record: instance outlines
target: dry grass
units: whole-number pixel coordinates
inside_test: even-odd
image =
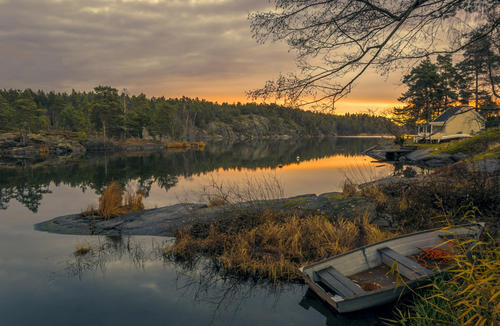
[[[344,197],[350,197],[355,196],[358,192],[357,185],[348,179],[346,179],[342,187],[342,193]]]
[[[276,214],[267,213],[261,216],[253,217],[240,217],[232,222],[222,221],[196,225],[179,229],[176,234],[176,241],[174,245],[165,249],[165,256],[179,260],[194,260],[200,256],[211,257],[216,268],[221,268],[224,272],[245,278],[260,279],[267,279],[273,281],[297,281],[302,279],[297,268],[303,265],[338,254],[357,247],[394,236],[394,234],[382,231],[377,227],[368,223],[366,218],[358,219],[354,221],[340,220],[333,223],[323,216],[315,216],[304,218],[294,216],[288,217]]]
[[[441,225],[445,216],[458,223],[466,209],[475,208],[481,211],[484,220],[494,225],[499,229],[497,220],[500,216],[500,174],[496,172],[492,173],[478,170],[474,170],[464,164],[456,164],[438,169],[432,174],[426,176],[417,182],[403,182],[363,187],[361,194],[376,201],[377,205],[377,211],[381,214],[391,216],[407,229],[402,232],[432,228]]]
[[[138,192],[126,191],[125,194],[121,185],[116,182],[111,182],[105,189],[99,200],[98,208],[96,209],[91,205],[86,211],[82,212],[82,216],[93,216],[97,215],[107,219],[134,212],[143,210],[144,209],[142,193]]]
[[[124,198],[124,203],[123,207],[129,212],[131,212],[140,211],[144,209],[143,201],[143,197],[141,193],[137,192],[131,192],[129,191],[125,193]]]
[[[369,198],[373,200],[377,205],[381,207],[385,205],[388,201],[388,197],[381,191],[377,185],[369,185],[367,186],[362,188],[361,191],[361,195],[367,198]]]
[[[216,195],[215,196],[206,198],[208,199],[208,204],[206,204],[210,207],[226,205],[230,203],[226,199]]]
[[[252,206],[265,206],[267,202],[284,197],[284,189],[279,179],[275,173],[263,173],[259,175],[246,175],[235,182],[220,180],[217,175],[211,175],[208,184],[202,187],[200,198],[207,201],[209,206],[228,205],[235,207],[243,203]]]
[[[428,286],[426,291],[415,294],[415,301],[404,311],[399,310],[399,320],[394,322],[403,325],[499,325],[500,323],[500,248],[495,240],[488,236],[486,241],[482,242],[462,241],[454,241],[454,255],[452,256],[455,266],[450,272],[448,278],[437,278]]]

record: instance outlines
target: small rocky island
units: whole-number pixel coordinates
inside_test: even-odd
[[[209,206],[205,204],[185,203],[131,213],[108,219],[98,216],[85,216],[81,213],[57,217],[53,219],[35,225],[36,230],[56,233],[82,235],[138,235],[173,236],[176,229],[184,225],[190,225],[197,222],[208,222],[217,218],[228,219],[243,212],[247,214],[263,210],[298,215],[321,215],[333,218],[348,218],[365,215],[371,219],[376,219],[376,204],[370,200],[360,196],[345,197],[342,193],[334,192],[318,195],[312,194],[280,199],[264,201],[254,201],[235,204],[215,206]],[[387,221],[379,219],[381,223],[387,226]]]

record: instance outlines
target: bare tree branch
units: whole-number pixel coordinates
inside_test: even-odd
[[[300,105],[320,102],[328,98],[334,101],[348,94],[352,86],[372,66],[385,74],[400,65],[432,55],[459,52],[478,39],[499,34],[500,24],[499,14],[500,2],[496,0],[475,1],[471,0],[328,0],[274,0],[275,7],[273,11],[252,13],[250,17],[253,36],[258,42],[275,41],[285,41],[297,56],[298,73],[283,74],[275,80],[266,82],[263,88],[249,91],[248,95],[254,99],[271,97]]]

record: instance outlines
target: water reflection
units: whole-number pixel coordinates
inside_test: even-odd
[[[325,317],[326,320],[325,325],[331,326],[336,325],[355,325],[359,326],[364,325],[368,326],[371,325],[384,325],[380,319],[384,315],[386,319],[391,316],[392,305],[388,307],[388,305],[351,313],[339,314],[330,307],[323,301],[311,290],[308,288],[299,304],[305,310],[313,309]]]
[[[152,284],[147,285],[159,291],[167,292],[178,298],[182,298],[209,309],[209,319],[204,319],[202,324],[211,325],[218,324],[245,313],[253,305],[256,298],[265,298],[270,309],[279,309],[282,300],[288,300],[292,297],[301,298],[297,306],[293,307],[295,313],[306,310],[310,312],[314,311],[324,318],[324,325],[383,325],[379,319],[381,315],[390,316],[390,307],[385,307],[354,313],[340,315],[327,305],[306,286],[298,284],[273,284],[267,281],[243,280],[233,276],[227,276],[223,274],[207,261],[199,260],[195,263],[189,262],[176,262],[166,259],[162,254],[164,246],[170,244],[173,239],[165,241],[158,238],[152,238],[150,244],[142,238],[130,237],[96,237],[89,240],[89,253],[83,254],[69,253],[64,270],[66,276],[83,281],[86,275],[107,274],[107,265],[125,261],[129,263],[139,270],[146,270],[148,265],[161,262],[167,274],[171,270],[175,275],[175,281],[171,284],[159,288]],[[283,320],[292,320],[284,316]],[[265,319],[265,315],[259,317]]]
[[[181,178],[187,178],[219,170],[233,170],[285,167],[298,167],[309,168],[302,163],[341,154],[345,157],[357,155],[378,141],[377,139],[310,139],[287,141],[261,141],[253,143],[219,144],[208,145],[205,151],[137,153],[101,153],[84,156],[80,159],[57,166],[35,165],[25,162],[17,169],[0,169],[0,209],[5,209],[11,200],[15,199],[33,212],[37,212],[42,198],[50,192],[49,187],[52,183],[57,187],[62,183],[85,191],[89,189],[99,194],[110,181],[117,181],[123,185],[132,180],[136,181],[138,188],[148,197],[154,184],[166,191],[176,186]]]

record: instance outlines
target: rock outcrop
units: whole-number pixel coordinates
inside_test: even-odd
[[[372,220],[376,220],[376,205],[367,198],[357,196],[353,197],[343,197],[341,193],[334,192],[320,195],[303,195],[289,198],[263,201],[254,201],[235,204],[209,207],[203,204],[185,203],[137,212],[105,220],[101,217],[95,216],[84,216],[77,214],[62,216],[34,225],[36,230],[64,234],[91,235],[138,235],[173,236],[175,229],[183,225],[188,225],[197,222],[205,222],[217,218],[230,218],[240,213],[260,212],[264,210],[273,211],[302,216],[307,216],[313,214],[320,214],[332,218],[345,218],[350,219],[365,216]]]

